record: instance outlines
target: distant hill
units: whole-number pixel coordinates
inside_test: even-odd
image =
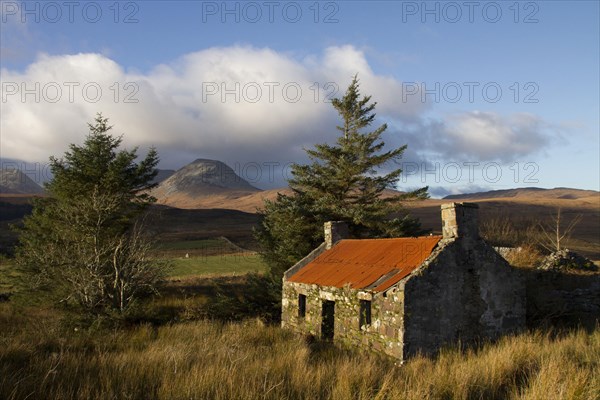
[[[518,224],[524,223],[551,222],[559,207],[566,222],[580,215],[581,219],[574,229],[572,239],[568,243],[569,248],[596,260],[600,260],[600,192],[583,190],[558,188],[559,189],[516,189],[488,192],[480,194],[458,196],[448,199],[430,199],[422,201],[409,201],[405,203],[406,211],[420,220],[424,229],[431,229],[434,234],[441,233],[440,205],[452,201],[471,201],[479,204],[481,223],[508,218]],[[283,188],[260,191],[256,188],[253,192],[234,190],[226,191],[223,187],[219,193],[194,196],[175,192],[169,197],[161,197],[158,204],[154,209],[165,218],[156,221],[154,228],[164,237],[190,238],[220,236],[226,236],[245,248],[253,248],[251,229],[260,220],[255,211],[264,206],[264,199],[275,199],[278,193],[291,194],[290,188]],[[0,194],[0,252],[3,247],[15,245],[16,234],[8,229],[8,223],[18,223],[21,217],[30,212],[31,208],[28,204],[34,195]],[[171,208],[159,205],[173,202]],[[494,193],[498,193],[498,197],[493,198]]]
[[[0,172],[0,194],[44,194],[44,189],[25,174],[17,169],[2,169]]]
[[[229,176],[235,176],[234,185],[222,185],[222,181],[217,186],[208,184],[204,181],[211,181],[210,175],[202,175],[201,182],[190,182],[186,176],[190,170],[195,171],[195,168],[187,169],[199,160],[187,166],[165,181],[152,191],[152,195],[156,197],[159,204],[185,209],[225,209],[236,210],[249,213],[255,213],[264,207],[264,200],[275,200],[279,193],[289,195],[294,192],[288,187],[265,190],[257,189],[236,175],[233,170],[221,163],[220,167],[224,166],[229,169],[224,175]],[[394,190],[386,189],[383,194],[383,198],[396,195],[400,193]],[[185,184],[177,185],[171,181],[180,181],[179,172],[186,171],[183,177]],[[240,181],[245,182],[239,185]]]
[[[195,197],[178,198],[176,205],[164,203],[165,204],[185,209],[225,209],[236,210],[251,213],[255,213],[264,206],[264,199],[272,200],[276,199],[278,193],[290,195],[293,192],[288,188],[273,189],[260,191],[250,193],[246,192],[233,191],[228,193],[223,193],[219,194]]]
[[[152,181],[152,183],[160,183],[165,180],[172,176],[177,171],[168,169],[162,170],[164,169],[158,169],[158,172],[156,176]]]
[[[225,164],[216,160],[198,159],[180,169],[159,184],[151,193],[156,197],[159,204],[182,208],[230,208],[223,204],[224,202],[260,192],[261,190],[253,186],[235,173],[235,171]],[[205,207],[202,203],[209,198],[214,207]]]
[[[540,188],[518,188],[512,189],[448,196],[443,199],[429,199],[424,201],[407,203],[407,207],[410,214],[420,219],[423,228],[430,229],[435,233],[441,232],[441,226],[439,206],[450,201],[466,201],[478,203],[481,223],[488,221],[509,219],[515,223],[527,226],[535,225],[544,221],[551,224],[558,209],[562,209],[562,217],[567,223],[575,218],[581,218],[574,228],[572,238],[568,243],[568,247],[595,260],[600,260],[600,191],[565,188],[544,189]]]
[[[599,192],[591,190],[584,190],[569,188],[560,188],[548,189],[532,187],[522,188],[489,191],[464,194],[450,195],[442,198],[446,200],[468,200],[489,199],[512,198],[564,199],[573,200],[598,196]]]

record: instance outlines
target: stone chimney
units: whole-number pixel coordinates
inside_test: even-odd
[[[327,250],[331,248],[334,244],[341,240],[349,237],[349,232],[348,227],[346,223],[342,221],[329,221],[324,223],[324,234],[326,246]]]
[[[475,239],[479,237],[478,224],[478,205],[474,203],[461,202],[459,203],[449,203],[441,205],[442,225],[443,239],[457,238],[471,238]]]

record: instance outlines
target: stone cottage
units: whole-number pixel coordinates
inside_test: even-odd
[[[347,239],[348,229],[343,222],[329,222],[325,224],[325,242],[286,272],[283,279],[282,312],[282,326],[304,334],[313,335],[348,346],[366,348],[402,359],[418,353],[433,354],[444,345],[458,342],[469,343],[482,338],[496,338],[504,334],[522,329],[525,325],[525,288],[521,278],[495,250],[478,236],[478,205],[470,203],[450,203],[441,206],[443,235],[406,238],[380,239]]]

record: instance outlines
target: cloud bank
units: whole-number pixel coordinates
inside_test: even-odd
[[[426,117],[433,105],[421,102],[420,96],[403,97],[403,83],[395,78],[378,74],[372,70],[364,52],[352,46],[329,47],[321,53],[300,58],[266,48],[234,46],[207,49],[186,55],[147,71],[129,69],[102,55],[93,53],[51,56],[42,54],[23,71],[4,69],[0,71],[2,89],[1,157],[43,163],[51,155],[62,155],[70,143],[81,143],[87,133],[87,125],[97,112],[102,112],[115,126],[114,133],[123,133],[126,146],[140,146],[141,153],[150,146],[158,147],[164,168],[178,168],[197,158],[215,158],[230,164],[276,162],[280,164],[305,160],[303,149],[315,143],[335,140],[338,118],[328,99],[341,96],[354,75],[358,73],[362,92],[377,101],[377,112],[381,121],[392,122],[384,140],[392,145],[409,144],[408,159],[422,160],[434,155],[442,159],[498,160],[505,162],[538,152],[551,144],[553,134],[549,125],[535,115],[520,113],[501,115],[493,112],[469,111],[432,119]],[[261,186],[278,186],[280,181],[267,183]]]

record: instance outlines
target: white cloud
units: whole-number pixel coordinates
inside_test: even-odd
[[[401,133],[401,137],[412,145],[411,154],[413,159],[421,157],[445,161],[497,161],[503,163],[507,163],[536,155],[548,148],[551,144],[562,140],[561,134],[566,128],[556,125],[550,124],[538,116],[531,114],[518,112],[504,115],[495,112],[467,111],[447,115],[440,119],[422,119],[413,124],[400,125],[395,127]]]
[[[502,116],[496,113],[475,111],[451,116],[447,121],[445,132],[447,141],[452,144],[453,151],[467,155],[476,155],[481,159],[493,160],[498,159],[504,161],[517,158],[534,153],[548,144],[549,136],[544,134],[547,125],[537,116],[525,113],[516,113],[506,116]]]
[[[375,73],[370,66],[364,52],[352,46],[331,47],[301,59],[266,48],[232,46],[207,49],[189,54],[145,72],[127,70],[102,54],[41,55],[23,71],[1,69],[2,90],[1,157],[43,163],[51,155],[62,155],[70,143],[81,143],[87,132],[87,125],[97,112],[102,112],[115,126],[115,133],[124,133],[126,146],[157,147],[163,161],[163,167],[177,168],[199,157],[220,159],[228,163],[277,161],[282,163],[304,160],[302,148],[334,139],[339,121],[332,106],[325,101],[327,95],[341,96],[353,76],[358,72],[362,93],[372,95],[381,120],[395,122],[385,140],[392,145],[409,144],[409,159],[418,158],[433,153],[447,159],[459,156],[468,158],[509,160],[515,157],[534,153],[549,144],[548,125],[536,116],[522,113],[505,116],[490,112],[466,112],[427,122],[422,115],[431,105],[421,103],[419,95],[403,101],[401,80]],[[400,136],[393,135],[406,126],[411,127]],[[24,95],[23,88],[34,92]]]
[[[40,55],[24,72],[2,69],[1,76],[3,93],[2,156],[30,161],[44,161],[51,155],[62,154],[69,143],[80,143],[86,132],[86,124],[100,111],[115,124],[117,133],[124,132],[127,145],[157,146],[163,155],[187,153],[190,160],[197,156],[220,158],[227,161],[270,160],[293,160],[301,147],[334,137],[336,120],[333,108],[325,102],[328,95],[340,96],[354,74],[358,73],[364,93],[372,94],[379,104],[378,111],[398,117],[414,118],[425,105],[418,103],[398,104],[394,99],[400,96],[401,82],[373,73],[363,52],[351,46],[332,47],[319,54],[299,60],[267,48],[237,47],[212,48],[185,55],[170,63],[157,66],[147,73],[128,71],[102,54],[81,54],[57,56]],[[101,88],[101,96],[97,96],[97,88]],[[24,90],[37,92],[25,94]]]

